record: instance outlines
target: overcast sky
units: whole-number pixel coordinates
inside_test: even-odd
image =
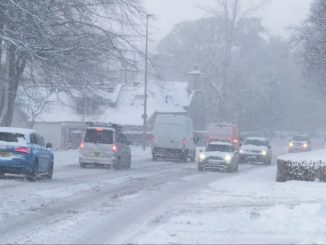
[[[177,23],[186,20],[191,20],[200,18],[206,15],[204,12],[197,7],[211,4],[212,0],[143,0],[148,11],[156,16],[156,20],[152,20],[151,27],[151,32],[154,32],[156,41],[166,35],[173,27]],[[263,24],[271,34],[280,36],[287,37],[289,32],[287,28],[293,26],[299,25],[308,15],[310,10],[310,5],[313,0],[271,0],[255,14],[263,19]],[[254,1],[262,1],[260,0],[240,0],[242,5],[252,6]]]

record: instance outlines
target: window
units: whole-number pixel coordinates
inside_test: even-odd
[[[107,130],[103,129],[99,130],[95,129],[87,129],[84,142],[86,143],[105,144],[113,144],[113,131],[111,130]]]
[[[18,142],[18,138],[16,134],[12,133],[2,132],[0,132],[0,141],[7,142]]]
[[[45,146],[45,142],[43,137],[41,135],[37,134],[36,133],[38,145],[43,146]]]
[[[31,134],[30,136],[30,140],[31,144],[38,144],[38,139],[36,135],[37,134]]]
[[[231,152],[231,147],[232,146],[226,145],[211,144],[207,146],[206,151],[209,152]]]
[[[124,139],[122,134],[121,133],[117,133],[116,135],[116,139],[117,143],[124,143]]]

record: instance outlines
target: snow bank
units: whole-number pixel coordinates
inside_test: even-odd
[[[213,183],[206,189],[182,199],[182,203],[177,206],[167,218],[148,234],[143,236],[138,242],[142,243],[207,244],[279,244],[300,243],[304,244],[317,243],[326,244],[326,238],[324,230],[326,223],[326,199],[325,184],[314,182],[289,182],[285,184],[275,183],[275,166],[263,168],[219,180]]]
[[[326,148],[322,149],[308,152],[300,153],[289,154],[283,155],[278,157],[279,160],[295,162],[312,162],[310,161],[317,162],[322,162],[326,163]]]

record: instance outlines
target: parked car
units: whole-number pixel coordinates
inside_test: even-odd
[[[237,172],[238,170],[239,159],[239,155],[238,151],[234,145],[230,143],[222,142],[211,142],[206,148],[206,150],[201,152],[199,156],[198,166],[198,170],[201,171],[208,169],[217,170],[224,170],[228,172]]]
[[[29,181],[33,181],[42,176],[44,176],[49,179],[52,179],[53,174],[54,156],[51,150],[52,146],[50,143],[45,145],[44,138],[34,130],[30,129],[0,127],[0,177],[3,178],[5,174],[12,174],[25,175]]]
[[[131,166],[131,150],[129,144],[126,137],[122,131],[122,127],[116,124],[107,123],[107,124],[92,123],[88,123],[89,126],[86,128],[82,143],[81,143],[79,151],[79,163],[82,168],[84,168],[88,165],[103,166],[111,167],[115,169],[125,168],[129,169]]]
[[[272,158],[272,149],[270,143],[268,139],[263,137],[247,137],[245,141],[240,150],[240,162],[243,163],[249,162],[252,163],[256,163],[271,164]]]
[[[176,160],[187,161],[190,157],[191,161],[195,161],[196,155],[196,139],[194,133],[194,129],[192,119],[188,117],[179,115],[173,115],[169,114],[167,115],[158,115],[154,123],[152,142],[152,157],[154,161],[161,159],[174,159]]]
[[[289,141],[288,149],[289,153],[300,152],[304,152],[311,151],[312,147],[312,144],[310,139],[309,136],[305,135],[299,135],[297,136],[293,136]]]
[[[207,131],[207,141],[208,145],[209,143],[218,141],[228,142],[232,143],[238,150],[240,147],[240,135],[239,128],[238,126],[234,124],[224,123],[212,123],[208,126]]]

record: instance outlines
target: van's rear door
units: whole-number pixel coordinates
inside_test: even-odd
[[[185,125],[174,123],[158,123],[155,125],[154,132],[154,144],[156,147],[174,149],[182,148],[182,142],[183,140],[186,136],[185,132],[186,130],[184,126]]]
[[[114,142],[114,130],[112,129],[100,128],[88,128],[85,135],[84,142],[84,150],[83,154],[93,158],[104,158],[111,157],[113,153],[112,147]]]

